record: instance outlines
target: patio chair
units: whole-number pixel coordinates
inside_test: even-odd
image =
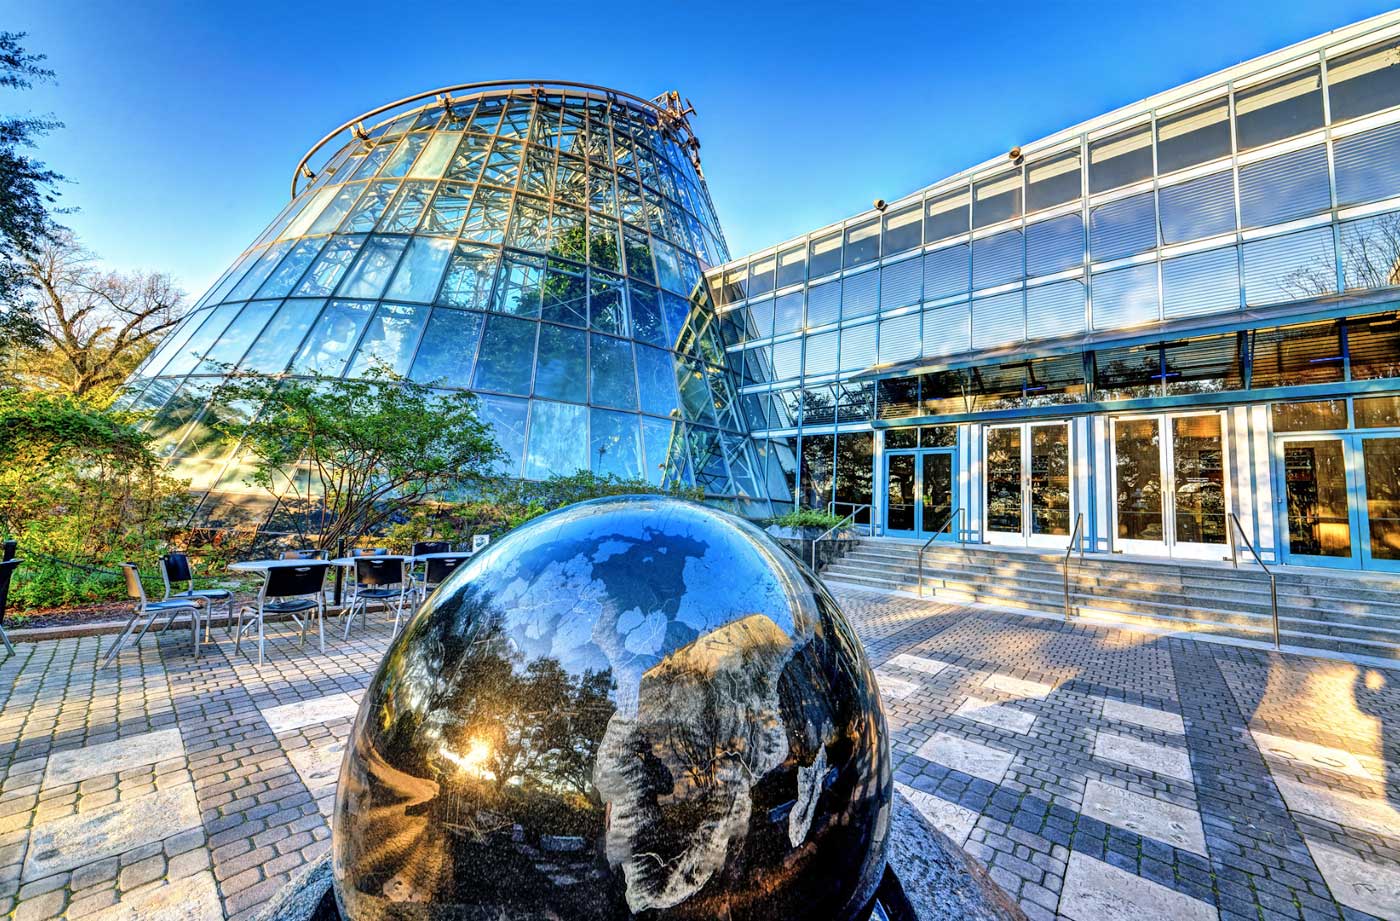
[[[22,561],[11,556],[0,562],[0,639],[8,655],[15,655],[15,650],[3,627],[3,619],[6,610],[11,579],[14,571]]]
[[[265,619],[268,614],[287,614],[300,627],[301,633],[299,646],[304,647],[309,622],[314,617],[317,623],[319,648],[324,653],[324,581],[331,564],[321,561],[308,561],[304,566],[275,566],[267,570],[255,604],[240,606],[238,613],[237,634],[235,642],[235,653],[240,652],[243,635],[256,625],[258,642],[257,663],[261,665],[264,657],[265,635]],[[253,617],[244,625],[244,612],[252,612]]]
[[[195,589],[193,576],[186,553],[172,551],[161,558],[161,572],[164,589],[164,601],[191,597],[206,608],[204,641],[208,642],[213,609],[216,602],[222,602],[226,613],[225,625],[231,630],[233,618],[233,592],[223,588]],[[178,584],[186,584],[185,590],[177,590]]]
[[[321,549],[294,549],[284,551],[280,557],[285,560],[323,560],[328,559],[329,551]]]
[[[416,585],[420,601],[424,599],[456,570],[460,566],[470,560],[470,555],[465,553],[460,555],[440,557],[427,560],[424,576]]]
[[[367,622],[369,602],[380,601],[386,604],[393,599],[396,603],[394,630],[396,636],[404,602],[414,591],[413,584],[408,574],[405,560],[401,558],[379,559],[370,556],[356,560],[354,593],[343,617],[345,623],[344,635],[347,639],[357,610],[363,612]]]
[[[351,557],[372,556],[386,555],[388,552],[387,548],[378,547],[372,548],[352,548],[349,554]]]
[[[98,667],[104,669],[124,646],[140,620],[144,619],[144,624],[132,640],[132,645],[137,645],[158,617],[162,614],[169,614],[163,629],[168,629],[177,614],[188,612],[190,617],[192,643],[196,659],[200,657],[199,619],[200,605],[194,598],[175,598],[168,600],[149,600],[135,564],[123,561],[120,565],[124,575],[128,598],[136,603],[135,611]]]
[[[417,556],[421,554],[450,552],[452,548],[449,542],[445,541],[421,541],[413,543],[410,555]]]

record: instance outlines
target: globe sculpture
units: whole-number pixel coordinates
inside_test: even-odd
[[[479,554],[433,594],[391,646],[363,699],[339,780],[334,822],[333,885],[340,912],[349,920],[408,919],[804,919],[841,921],[866,917],[885,866],[892,786],[884,719],[868,664],[841,610],[811,573],[750,523],[711,508],[668,498],[634,496],[582,502],[532,521]]]

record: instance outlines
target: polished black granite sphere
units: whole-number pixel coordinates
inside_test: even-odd
[[[858,919],[866,914],[885,865],[892,786],[884,720],[868,664],[837,604],[808,570],[748,522],[698,504],[649,495],[582,502],[529,522],[477,555],[433,594],[392,644],[363,699],[339,780],[333,834],[333,886],[343,915],[351,921],[387,919],[736,919]]]

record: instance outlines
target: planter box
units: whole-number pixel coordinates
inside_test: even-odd
[[[825,528],[789,528],[773,525],[766,529],[767,533],[805,565],[811,566],[813,559],[813,543],[825,533]],[[860,535],[858,529],[849,528],[826,537],[817,544],[816,571],[820,569],[843,556],[854,547]]]

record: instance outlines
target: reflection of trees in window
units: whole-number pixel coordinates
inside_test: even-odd
[[[1341,254],[1344,287],[1346,291],[1368,290],[1400,285],[1400,212],[1394,212],[1367,219],[1354,221],[1341,225]],[[1298,298],[1317,297],[1336,293],[1336,265],[1327,255],[1318,254],[1287,272],[1280,282],[1280,287]]]

